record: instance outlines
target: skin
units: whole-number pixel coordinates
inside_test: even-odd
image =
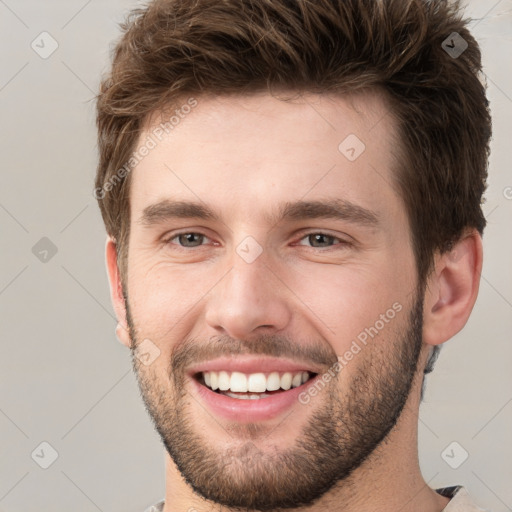
[[[123,284],[117,263],[117,248],[112,238],[107,240],[106,253],[112,299],[119,322],[118,337],[128,347],[134,348],[134,340],[150,339],[161,352],[151,366],[135,365],[140,379],[155,388],[163,386],[172,397],[170,362],[173,352],[192,339],[200,344],[215,336],[251,341],[263,336],[284,336],[303,347],[323,348],[335,355],[344,355],[355,338],[397,302],[404,307],[369,346],[347,364],[332,383],[330,392],[322,392],[306,406],[295,407],[289,417],[264,421],[253,428],[212,417],[196,400],[188,399],[186,408],[192,426],[207,446],[218,447],[221,453],[239,447],[250,438],[260,456],[293,449],[306,426],[333,395],[341,401],[363,368],[375,368],[374,378],[379,380],[379,368],[368,363],[396,358],[394,341],[409,327],[408,316],[416,300],[417,276],[407,215],[402,201],[392,185],[396,139],[394,122],[381,95],[367,92],[356,97],[306,94],[288,103],[266,94],[220,98],[198,97],[198,106],[132,170],[130,235],[127,270]],[[449,503],[426,484],[419,469],[417,427],[423,369],[431,347],[447,341],[464,327],[476,300],[482,263],[482,241],[477,232],[469,229],[449,254],[436,254],[435,266],[423,295],[422,345],[418,365],[403,411],[385,440],[351,474],[303,510],[364,511],[440,511]],[[342,198],[374,212],[380,221],[374,227],[338,219],[275,220],[270,217],[284,201],[323,201]],[[221,510],[192,491],[171,457],[166,453],[166,512]],[[201,202],[214,210],[221,219],[171,218],[146,226],[140,221],[145,208],[166,199]],[[337,148],[349,134],[354,134],[367,145],[365,151],[352,163]],[[262,247],[262,254],[249,265],[235,249],[249,235]],[[175,234],[187,232],[204,234],[203,246],[182,248]],[[324,246],[314,248],[308,235],[320,232],[335,237]],[[160,120],[155,116],[141,135],[142,142]],[[131,334],[128,326],[126,296],[133,325]],[[188,381],[183,393],[194,393]]]

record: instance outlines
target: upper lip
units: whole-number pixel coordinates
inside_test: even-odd
[[[246,374],[280,372],[280,373],[289,372],[291,373],[303,371],[308,371],[312,373],[320,373],[322,370],[316,365],[309,363],[295,361],[283,358],[274,358],[258,356],[235,356],[231,357],[223,357],[203,362],[193,366],[188,369],[188,373],[191,377],[201,372],[217,371],[238,372]]]

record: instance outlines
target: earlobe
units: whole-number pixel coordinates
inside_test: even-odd
[[[122,283],[117,261],[117,246],[114,240],[108,235],[106,243],[106,263],[110,288],[111,299],[118,322],[115,332],[117,337],[121,343],[129,348],[132,346],[127,323],[126,308],[123,292]]]
[[[116,336],[119,341],[128,348],[131,348],[131,340],[128,328],[126,325],[122,325],[121,323],[117,323],[115,331]]]
[[[476,230],[472,230],[458,241],[451,251],[436,256],[435,268],[428,280],[425,293],[424,308],[423,339],[426,344],[433,345],[438,345],[450,339],[462,329],[467,322],[477,298],[483,259],[483,252],[481,236]]]

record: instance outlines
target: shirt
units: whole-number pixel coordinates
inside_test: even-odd
[[[446,497],[450,498],[450,502],[448,504],[443,510],[443,512],[488,512],[488,511],[477,506],[473,501],[464,487],[460,485],[454,486],[436,489],[436,492]],[[164,506],[165,500],[162,500],[147,509],[143,512],[162,512]]]

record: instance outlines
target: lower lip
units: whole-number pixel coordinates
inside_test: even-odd
[[[258,399],[239,399],[230,397],[213,391],[199,382],[195,378],[191,378],[198,394],[209,410],[218,416],[228,420],[240,423],[248,423],[269,420],[278,417],[294,406],[301,406],[299,399],[299,395],[306,390],[308,386],[317,381],[318,375],[298,387],[262,398]]]

